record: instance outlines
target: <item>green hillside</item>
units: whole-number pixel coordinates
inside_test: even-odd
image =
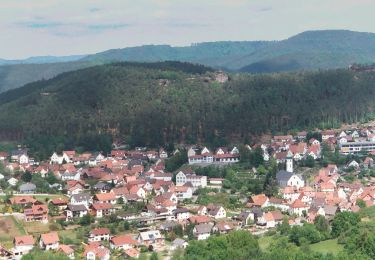
[[[215,73],[206,67],[176,62],[149,63],[125,63],[97,66],[63,74],[51,80],[38,82],[0,95],[0,138],[30,136],[34,139],[60,136],[68,138],[64,145],[72,144],[87,137],[105,134],[126,139],[130,143],[136,145],[157,145],[176,142],[189,143],[203,142],[219,144],[228,141],[248,141],[253,136],[269,131],[283,131],[294,128],[321,127],[337,126],[339,122],[353,122],[362,120],[373,116],[375,92],[375,73],[357,73],[347,70],[336,70],[320,72],[253,75],[244,74],[232,75],[227,83],[221,84],[213,80]]]
[[[20,64],[8,65],[0,66],[0,93],[8,90],[17,88],[29,83],[32,82],[45,79],[50,79],[60,74],[65,72],[79,69],[91,66],[96,63],[88,62],[63,62],[61,63],[55,63],[33,64]]]
[[[302,33],[282,41],[267,41],[218,42],[200,43],[185,47],[172,47],[168,45],[152,45],[110,50],[96,54],[86,56],[78,61],[61,63],[39,64],[24,64],[0,66],[0,92],[19,87],[31,82],[44,79],[49,79],[61,73],[100,64],[115,62],[145,62],[174,61],[183,61],[201,64],[230,71],[238,71],[256,73],[291,71],[327,69],[345,68],[354,63],[373,63],[375,59],[375,33],[364,33],[340,30],[310,31]],[[46,59],[36,57],[25,62],[41,62]]]

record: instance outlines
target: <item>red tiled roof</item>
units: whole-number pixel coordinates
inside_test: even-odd
[[[66,254],[66,255],[70,255],[70,254],[74,253],[74,251],[71,247],[67,245],[61,244],[58,249],[59,250]]]
[[[207,223],[212,221],[211,218],[211,217],[203,215],[196,215],[198,216],[193,216],[189,217],[189,221],[192,223],[198,224],[203,223]]]
[[[35,241],[34,240],[33,236],[31,235],[26,235],[22,236],[17,236],[14,238],[14,242],[15,246],[22,246],[29,245],[33,245]]]
[[[111,203],[96,203],[92,204],[92,207],[96,210],[104,210],[113,208],[113,207]]]
[[[59,242],[59,238],[57,232],[49,232],[51,233],[41,234],[41,238],[44,244],[53,244],[57,242]]]
[[[105,256],[110,254],[110,250],[107,248],[103,246],[98,242],[94,242],[92,243],[91,243],[85,247],[85,250],[83,254],[85,257],[88,253],[89,252],[93,252],[97,258],[102,258]]]
[[[96,228],[98,229],[93,229],[91,232],[91,234],[96,235],[94,236],[99,235],[103,235],[110,234],[110,230],[107,228]]]
[[[126,244],[133,245],[137,245],[138,243],[138,241],[133,239],[130,235],[120,235],[111,238],[111,242],[116,246],[120,246]]]
[[[111,192],[109,193],[99,193],[94,196],[96,197],[98,201],[103,201],[116,200],[115,194]]]

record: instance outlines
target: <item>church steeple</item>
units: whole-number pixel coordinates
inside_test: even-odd
[[[289,151],[286,158],[286,170],[287,172],[291,172],[292,174],[293,170],[293,154]]]

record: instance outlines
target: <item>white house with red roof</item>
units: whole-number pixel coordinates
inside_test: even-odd
[[[91,230],[88,237],[88,241],[91,242],[105,241],[109,241],[111,233],[109,229],[107,228],[98,228]]]
[[[290,205],[289,212],[291,214],[295,214],[299,216],[302,216],[304,211],[307,213],[310,207],[310,206],[302,202],[301,200],[297,199]]]
[[[115,236],[110,239],[110,248],[113,249],[120,249],[125,250],[136,247],[138,245],[138,241],[134,239],[133,239],[131,235],[117,235],[119,236]]]
[[[98,242],[93,242],[89,244],[85,247],[85,249],[83,255],[87,260],[109,260],[110,258],[110,250]]]
[[[13,250],[12,248],[13,253],[16,258],[20,258],[23,256],[22,255],[26,254],[31,251],[34,247],[35,241],[32,235],[24,235],[22,236],[15,236],[13,240]]]
[[[41,248],[45,250],[57,250],[59,247],[59,238],[57,232],[51,232],[49,233],[41,234],[40,240],[39,243],[40,248]]]

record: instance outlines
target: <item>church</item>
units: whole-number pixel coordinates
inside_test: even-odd
[[[302,176],[299,174],[295,174],[293,171],[293,157],[291,153],[289,152],[287,157],[286,160],[286,170],[282,170],[278,172],[277,171],[276,178],[278,185],[282,188],[286,188],[284,187],[290,186],[294,187],[298,189],[305,186],[305,183]]]

